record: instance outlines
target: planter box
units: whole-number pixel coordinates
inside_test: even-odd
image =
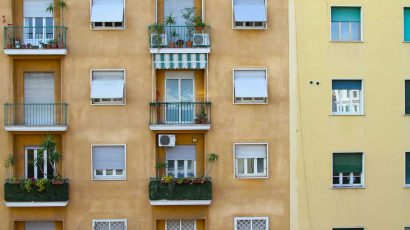
[[[7,202],[57,202],[64,201],[64,202],[69,200],[69,184],[67,179],[61,184],[52,184],[51,180],[49,180],[46,185],[46,187],[44,191],[39,192],[33,183],[32,190],[28,193],[24,188],[24,180],[17,184],[4,183],[4,200]]]
[[[191,183],[193,184],[186,183],[178,184],[174,181],[168,184],[166,183],[161,183],[161,180],[157,178],[151,178],[149,185],[149,198],[151,201],[160,200],[185,200],[183,201],[192,200],[212,200],[212,182],[209,180],[204,181],[204,183]]]

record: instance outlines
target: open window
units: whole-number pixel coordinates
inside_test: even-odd
[[[124,0],[91,0],[91,25],[93,29],[124,29],[124,13],[125,9]]]
[[[99,105],[120,105],[125,104],[125,70],[92,70],[91,77],[91,100],[92,104]]]
[[[362,80],[332,80],[332,115],[363,115],[363,101],[362,84]]]
[[[234,28],[239,29],[265,29],[267,24],[267,9],[265,0],[233,0],[233,18]]]
[[[234,82],[234,104],[266,104],[268,99],[267,80],[267,69],[236,69],[233,74]]]

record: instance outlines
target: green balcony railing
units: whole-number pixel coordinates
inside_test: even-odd
[[[210,178],[202,179],[204,178],[188,178],[177,180],[179,179],[173,179],[166,184],[162,179],[158,178],[151,178],[149,184],[149,199],[153,201],[156,200],[212,200],[212,183]]]
[[[57,183],[52,180],[45,180],[45,183],[41,185],[36,180],[32,179],[21,180],[12,182],[6,182],[4,185],[4,201],[9,202],[60,202],[69,200],[69,183],[67,179],[57,182]],[[31,180],[27,182],[26,180]]]
[[[149,42],[149,47],[152,48],[207,48],[211,46],[210,26],[208,26],[197,28],[193,26],[148,26]]]
[[[65,103],[55,103],[53,104],[4,104],[4,122],[5,126],[20,126],[39,127],[62,126],[67,126],[67,109],[68,105]]]
[[[12,26],[4,26],[4,49],[67,49],[67,43],[66,39],[67,28],[64,26],[56,26],[34,27]]]
[[[157,125],[161,124],[172,125],[195,124],[211,124],[211,102],[154,102],[150,104],[150,125]]]

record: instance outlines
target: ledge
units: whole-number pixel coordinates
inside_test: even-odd
[[[184,124],[178,125],[168,125],[164,124],[162,125],[149,125],[150,129],[150,130],[157,131],[163,131],[172,130],[170,131],[179,130],[208,130],[211,128],[211,124],[190,124],[182,125]]]
[[[4,202],[5,206],[8,207],[64,207],[68,205],[68,201],[64,201],[62,202]]]
[[[150,52],[151,54],[164,53],[202,53],[210,53],[210,48],[150,48]]]
[[[58,132],[67,131],[68,127],[66,126],[49,126],[41,127],[23,126],[5,126],[5,130],[7,131],[14,132],[24,132],[28,131],[35,132],[45,132],[43,131]]]
[[[67,53],[67,49],[4,49],[4,53],[7,55],[66,55]]]
[[[211,204],[212,200],[150,200],[150,204],[153,206],[176,206],[180,205],[181,206],[198,205],[207,206]]]

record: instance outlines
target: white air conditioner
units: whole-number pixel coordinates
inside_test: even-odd
[[[210,45],[209,36],[208,34],[204,34],[200,33],[202,34],[193,34],[193,46],[196,47],[203,47],[208,46]]]
[[[236,103],[266,103],[266,99],[268,98],[260,97],[236,97],[235,100]]]
[[[175,135],[171,134],[159,134],[158,137],[158,146],[161,147],[174,147],[176,142],[176,138]]]
[[[161,47],[166,47],[168,43],[167,40],[167,36],[166,34],[162,34],[152,33],[151,36],[151,46],[152,48]]]

